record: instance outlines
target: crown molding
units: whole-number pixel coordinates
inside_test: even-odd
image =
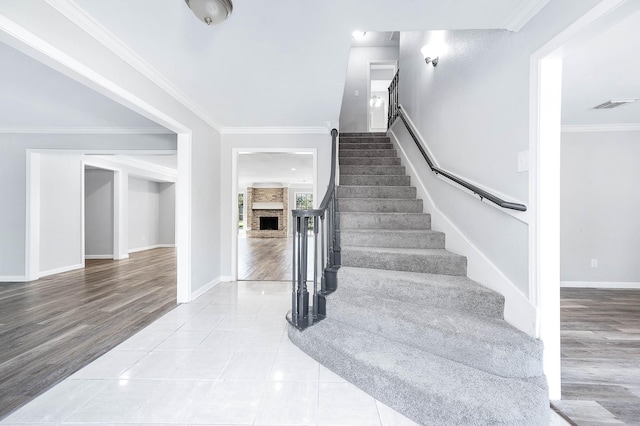
[[[128,46],[72,0],[44,0],[48,4],[88,34],[163,90],[173,98],[220,133],[222,127],[199,105],[180,90],[157,70],[144,60]]]
[[[324,134],[329,134],[327,127],[224,127],[221,132],[223,134]]]
[[[620,124],[606,124],[584,125],[563,125],[560,130],[564,133],[589,132],[619,132],[636,131],[640,131],[640,123],[622,123]]]
[[[528,22],[551,0],[528,0],[520,7],[507,19],[503,25],[503,28],[510,31],[516,32],[523,28]]]
[[[0,127],[0,134],[138,134],[173,134],[173,132],[167,129],[159,127],[158,128],[122,127],[17,127],[12,127]]]

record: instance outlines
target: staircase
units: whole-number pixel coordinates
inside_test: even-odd
[[[467,278],[466,258],[445,250],[445,235],[430,229],[430,215],[423,213],[423,207],[388,137],[384,133],[341,134],[339,150],[340,184],[337,188],[342,265],[338,272],[338,290],[326,298],[327,318],[302,332],[293,327],[289,328],[289,338],[312,357],[378,399],[422,425],[547,425],[549,409],[548,393],[542,369],[542,343],[503,321],[504,300],[502,296]]]

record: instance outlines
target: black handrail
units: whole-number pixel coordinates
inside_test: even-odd
[[[523,204],[505,201],[497,196],[486,191],[436,166],[424,149],[421,142],[414,132],[406,117],[402,108],[398,103],[389,107],[394,110],[394,114],[402,120],[405,126],[416,145],[432,171],[437,175],[441,175],[458,184],[466,188],[475,194],[479,196],[481,200],[486,199],[502,208],[520,211],[526,211],[527,207]]]
[[[326,305],[325,296],[337,289],[337,270],[340,264],[339,227],[336,196],[337,146],[338,131],[334,128],[331,132],[332,143],[331,176],[326,193],[318,209],[302,210],[292,210],[294,228],[293,249],[292,258],[293,262],[292,273],[292,308],[286,316],[288,322],[299,329],[304,329],[316,323],[324,318],[326,314]],[[311,279],[313,287],[313,307],[310,313],[309,299],[308,276],[308,260],[311,253],[313,257],[313,275]],[[313,239],[310,238],[309,231],[313,232]],[[310,254],[310,243],[313,250]]]

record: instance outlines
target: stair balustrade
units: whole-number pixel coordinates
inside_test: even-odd
[[[336,194],[337,146],[338,131],[334,128],[331,132],[332,140],[332,155],[330,181],[325,195],[318,209],[300,210],[292,210],[293,221],[292,286],[292,309],[286,316],[288,322],[300,330],[307,328],[325,318],[326,314],[326,303],[325,296],[337,289],[337,270],[340,264],[339,229]],[[312,292],[312,304],[310,307],[310,288]]]

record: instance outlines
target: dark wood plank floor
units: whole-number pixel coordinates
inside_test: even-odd
[[[561,293],[562,394],[563,400],[558,403],[558,408],[578,425],[615,424],[640,425],[640,290],[615,290],[562,288]]]
[[[28,283],[0,283],[0,419],[116,346],[176,306],[176,262],[175,249],[160,248],[132,254],[129,259],[115,261],[109,260],[87,260],[85,269],[50,276]]]
[[[238,280],[259,281],[290,281],[292,268],[292,250],[293,238],[238,238]],[[308,277],[312,277],[313,271],[313,260],[311,254],[308,259]]]

